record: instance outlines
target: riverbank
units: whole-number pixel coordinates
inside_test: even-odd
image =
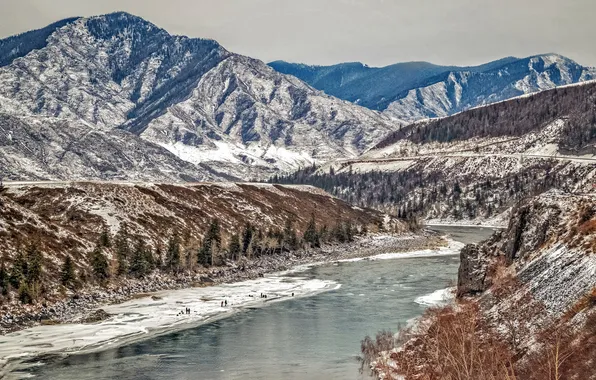
[[[0,360],[6,372],[11,371],[11,362],[48,354],[66,354],[108,349],[153,336],[190,328],[232,315],[244,309],[257,307],[295,297],[303,297],[334,289],[339,285],[329,281],[307,280],[297,277],[286,277],[287,272],[293,268],[368,257],[372,260],[388,258],[387,252],[403,252],[399,254],[392,254],[392,258],[434,255],[456,254],[461,247],[461,243],[449,242],[435,235],[428,234],[421,236],[398,236],[376,235],[359,239],[351,245],[326,247],[316,252],[297,252],[287,256],[284,261],[279,258],[258,259],[246,266],[243,271],[240,267],[214,269],[195,275],[204,279],[207,274],[213,275],[211,286],[207,286],[203,283],[177,290],[163,290],[155,294],[137,293],[125,301],[123,292],[104,291],[106,299],[116,299],[108,305],[100,303],[97,297],[90,297],[92,301],[74,308],[95,309],[99,307],[113,317],[98,323],[81,323],[80,319],[86,312],[66,320],[69,324],[39,326],[6,334],[0,352]],[[70,309],[65,315],[75,315],[75,309]],[[191,310],[190,314],[181,314],[187,307]],[[228,301],[228,306],[221,307],[221,301]],[[261,298],[260,293],[267,294],[267,298]],[[249,276],[254,279],[240,279]],[[89,296],[79,296],[84,300]]]
[[[446,241],[435,234],[424,233],[419,235],[410,234],[402,235],[384,235],[376,234],[365,237],[357,237],[353,243],[328,245],[316,250],[303,250],[230,263],[226,266],[203,269],[190,273],[185,273],[175,276],[169,273],[157,272],[143,279],[124,279],[112,282],[107,288],[93,287],[81,289],[77,293],[65,294],[62,300],[46,300],[33,305],[24,305],[15,302],[1,306],[0,335],[6,334],[39,325],[51,325],[76,322],[84,320],[93,312],[103,305],[122,303],[134,298],[142,298],[154,292],[192,287],[203,287],[236,282],[259,278],[268,273],[283,271],[299,265],[359,258],[386,253],[395,253],[435,249],[446,245]]]

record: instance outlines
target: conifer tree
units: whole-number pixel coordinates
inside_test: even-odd
[[[150,272],[154,271],[157,267],[156,259],[151,248],[149,247],[148,247],[144,250],[145,254],[145,260],[147,264],[148,270]]]
[[[175,230],[169,240],[166,255],[166,260],[165,265],[167,269],[171,271],[176,272],[180,269],[180,243],[179,236]]]
[[[19,285],[18,292],[18,298],[22,304],[29,304],[33,303],[33,298],[30,290],[28,284],[24,281]]]
[[[306,228],[303,236],[303,240],[308,244],[309,244],[311,248],[316,248],[320,247],[320,240],[319,235],[317,231],[314,214],[312,214],[309,222]]]
[[[37,243],[31,243],[27,249],[27,254],[28,266],[26,278],[27,282],[31,288],[35,287],[41,280],[43,263],[43,257],[41,253],[38,248]]]
[[[199,264],[206,266],[213,265],[214,260],[214,256],[221,245],[220,225],[218,219],[213,219],[210,225],[203,242],[202,246],[199,250],[197,260]]]
[[[8,295],[9,287],[9,274],[6,268],[5,262],[3,259],[0,265],[0,293],[4,296]]]
[[[25,282],[26,280],[28,265],[26,258],[22,251],[19,249],[16,254],[10,274],[9,279],[10,284],[14,289],[18,289],[21,283]]]
[[[322,241],[328,241],[329,237],[329,234],[327,225],[324,225],[320,228],[319,233],[319,240]]]
[[[135,246],[130,265],[130,273],[135,276],[142,277],[149,272],[149,264],[147,261],[147,257],[145,244],[143,240],[139,238]]]
[[[91,257],[91,263],[93,274],[96,280],[102,282],[106,281],[109,277],[109,267],[107,259],[103,253],[101,248],[98,244],[93,251]]]
[[[354,230],[352,224],[353,223],[349,220],[345,223],[344,227],[345,233],[344,232],[346,242],[353,242],[354,240]]]
[[[102,232],[100,235],[99,242],[102,247],[106,247],[107,248],[111,247],[111,239],[109,230],[106,228],[105,227],[102,231]]]
[[[243,255],[247,255],[250,246],[253,238],[254,229],[250,223],[246,223],[243,233],[242,238],[242,253]]]
[[[284,245],[286,249],[290,250],[294,250],[298,248],[298,240],[297,236],[296,231],[293,224],[294,222],[292,218],[288,218],[286,221],[283,233],[284,237]]]
[[[161,269],[165,268],[164,267],[164,263],[162,255],[162,251],[161,244],[158,244],[156,248],[155,249],[155,267]]]
[[[340,243],[344,243],[348,240],[345,234],[345,230],[343,226],[343,223],[340,222],[336,224],[331,232],[332,238],[336,241]]]
[[[67,255],[61,268],[61,282],[63,286],[68,287],[73,287],[75,280],[75,270],[73,261],[70,255]]]
[[[127,224],[123,223],[115,238],[115,243],[117,266],[117,275],[126,275],[129,270],[129,259],[131,255],[131,251],[129,241],[129,236]]]
[[[231,260],[235,261],[238,260],[241,253],[241,249],[239,236],[237,234],[233,234],[230,241],[228,248],[228,254]]]

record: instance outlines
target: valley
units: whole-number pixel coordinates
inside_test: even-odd
[[[0,379],[154,379],[166,377],[220,379],[545,380],[593,380],[596,350],[596,69],[555,53],[490,58],[471,65],[440,65],[418,60],[374,67],[359,62],[317,65],[262,60],[230,51],[215,39],[173,34],[183,29],[176,19],[165,24],[171,32],[135,14],[121,12],[69,18],[0,40]],[[262,34],[269,39],[290,31],[296,41],[307,35],[289,24]],[[196,27],[252,30],[252,23],[231,26],[216,18]],[[358,37],[350,31],[344,44],[324,46],[327,54],[347,50]],[[466,33],[465,54],[477,51],[466,43],[475,33]],[[232,33],[220,35],[227,44]]]

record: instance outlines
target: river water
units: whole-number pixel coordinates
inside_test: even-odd
[[[301,379],[365,379],[368,375],[359,373],[358,357],[361,339],[382,329],[396,330],[421,314],[437,295],[436,291],[454,285],[460,258],[456,256],[349,262],[314,267],[293,275],[337,282],[342,285],[338,289],[313,296],[276,303],[263,308],[251,309],[193,329],[161,336],[106,351],[63,358],[45,359],[28,372],[39,379],[107,379],[138,380],[171,378],[176,380],[197,379],[231,380],[238,379]],[[449,230],[455,238],[467,243],[487,237],[491,230],[467,229]]]

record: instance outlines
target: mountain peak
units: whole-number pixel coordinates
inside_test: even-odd
[[[58,21],[40,29],[34,30],[9,37],[0,40],[0,67],[2,67],[10,64],[16,59],[24,56],[34,50],[40,49],[46,46],[48,37],[58,29],[63,27],[79,19],[79,16]]]
[[[150,34],[169,36],[168,32],[158,27],[152,23],[140,17],[124,12],[117,12],[99,16],[91,17],[87,19],[87,28],[95,37],[103,39],[109,39],[117,35],[126,34],[138,37],[143,35]]]

